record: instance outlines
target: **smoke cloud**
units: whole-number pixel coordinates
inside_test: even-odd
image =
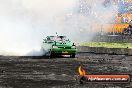
[[[0,0],[0,55],[42,55],[42,53],[40,50],[42,42],[42,39],[46,37],[48,35],[55,35],[56,32],[61,35],[65,35],[74,41],[78,42],[83,41],[89,41],[92,37],[91,32],[90,34],[91,28],[94,29],[93,23],[100,23],[104,24],[108,22],[112,21],[113,17],[114,16],[116,12],[115,7],[111,6],[113,5],[106,4],[106,6],[103,5],[104,0],[52,0]],[[84,4],[83,1],[87,1]]]
[[[101,27],[99,28],[95,25],[104,25],[110,23],[114,23],[115,15],[116,17],[118,10],[117,12],[117,8],[118,8],[116,4],[113,4],[112,0],[79,0],[78,5],[78,9],[74,10],[76,12],[74,12],[70,14],[68,14],[67,18],[61,22],[64,22],[63,26],[60,26],[64,28],[61,28],[67,30],[66,33],[70,33],[68,32],[69,30],[71,34],[68,34],[70,35],[68,36],[73,35],[72,39],[76,41],[82,42],[86,41],[85,42],[91,41],[94,36],[95,36],[97,32],[99,32],[100,29],[101,31]],[[103,29],[106,30],[108,29]],[[74,31],[71,31],[72,30]]]
[[[64,0],[66,1],[58,0],[16,0],[0,0],[0,54],[3,55],[26,55],[29,53],[35,55],[36,55],[37,50],[39,52],[41,47],[42,39],[46,36],[56,34],[54,33],[60,30],[57,30],[55,26],[59,26],[55,24],[54,23],[56,18],[56,20],[60,17],[58,16],[62,16],[69,11],[73,10],[72,9],[75,5],[76,1],[74,0]],[[42,53],[37,53],[37,55],[41,54]]]

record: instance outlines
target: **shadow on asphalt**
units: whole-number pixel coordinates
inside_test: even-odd
[[[65,55],[61,56],[62,55],[58,56],[54,56],[52,57],[44,56],[10,56],[13,57],[25,58],[36,59],[50,59],[63,58],[72,58],[69,56],[63,56]]]

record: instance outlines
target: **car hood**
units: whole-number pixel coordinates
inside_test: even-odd
[[[56,46],[59,46],[70,47],[74,44],[70,42],[56,42]]]
[[[61,47],[70,47],[74,44],[73,43],[69,41],[67,42],[68,41],[62,42],[57,42],[53,41],[55,42],[48,42],[48,44],[55,45]]]

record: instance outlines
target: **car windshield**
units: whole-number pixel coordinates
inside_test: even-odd
[[[49,41],[57,41],[57,42],[61,41],[65,41],[66,39],[66,37],[64,36],[51,36],[46,39]]]

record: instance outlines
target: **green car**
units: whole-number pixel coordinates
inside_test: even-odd
[[[73,43],[68,39],[66,39],[66,36],[47,36],[46,39],[43,39],[42,49],[45,55],[47,55],[51,57],[53,56],[60,55],[70,55],[70,57],[74,58],[77,50],[75,44]]]

